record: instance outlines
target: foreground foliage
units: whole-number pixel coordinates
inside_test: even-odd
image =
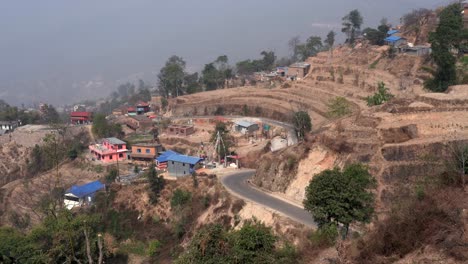
[[[353,164],[346,167],[342,170],[335,168],[332,170],[325,170],[314,177],[310,182],[306,189],[306,197],[303,203],[306,210],[312,213],[314,219],[320,227],[331,224],[340,225],[344,225],[344,232],[343,237],[346,237],[350,224],[354,222],[370,222],[372,216],[374,211],[373,207],[374,203],[374,194],[369,190],[376,187],[376,180],[368,171],[367,167],[361,164]]]

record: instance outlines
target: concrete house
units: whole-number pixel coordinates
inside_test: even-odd
[[[242,121],[236,121],[234,124],[234,130],[243,134],[247,134],[252,133],[258,130],[259,130],[259,128],[258,124],[246,121],[240,120]]]
[[[189,156],[177,154],[172,154],[174,155],[170,155],[167,159],[167,170],[170,176],[180,177],[187,176],[191,175],[195,170],[195,165],[201,161],[202,159],[198,157]]]
[[[137,103],[136,107],[136,111],[138,115],[140,115],[146,113],[150,111],[150,107],[149,103],[141,101]]]
[[[195,133],[195,129],[193,125],[171,125],[167,128],[166,133],[170,135],[174,135],[187,136],[192,134]]]
[[[96,159],[105,163],[108,163],[127,160],[127,154],[128,150],[126,146],[126,142],[123,141],[114,137],[107,138],[100,140],[103,142],[96,144],[90,145],[89,148],[91,153]]]
[[[140,143],[138,144],[133,144],[131,147],[131,152],[130,156],[132,160],[136,161],[151,162],[155,160],[158,155],[158,153],[162,151],[162,145],[158,144],[150,143]]]
[[[105,185],[99,181],[96,181],[81,185],[78,186],[74,185],[65,192],[64,199],[64,207],[70,210],[76,207],[80,207],[85,205],[89,205],[93,203],[95,194],[100,191],[105,190]]]
[[[303,62],[298,62],[300,63],[295,63],[289,66],[287,72],[287,77],[297,79],[302,79],[309,73],[311,66],[310,64]]]
[[[19,121],[0,121],[0,130],[1,130],[7,133],[10,132],[11,132],[21,125],[21,121],[17,120]]]

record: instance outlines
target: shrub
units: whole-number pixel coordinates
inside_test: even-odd
[[[171,207],[173,208],[177,207],[181,207],[185,205],[192,200],[192,196],[191,192],[182,190],[180,189],[176,189],[173,194],[173,195],[171,199]]]
[[[158,254],[162,246],[162,243],[158,240],[151,240],[148,246],[147,252],[150,257],[152,257]]]
[[[332,118],[337,118],[342,117],[351,113],[351,109],[349,101],[348,101],[343,97],[334,97],[336,98],[332,99],[328,102],[328,110],[327,115]]]
[[[367,104],[369,106],[381,105],[382,104],[388,101],[394,97],[390,92],[389,94],[389,89],[387,88],[383,82],[379,82],[378,85],[378,92],[373,95],[366,98]]]
[[[339,235],[337,225],[332,223],[333,224],[327,224],[322,226],[310,235],[310,239],[313,244],[318,247],[329,247],[333,246],[336,242],[338,235]]]

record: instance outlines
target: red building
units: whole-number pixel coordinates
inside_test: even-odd
[[[136,105],[136,111],[138,115],[146,113],[150,111],[150,107],[148,103],[141,101]]]
[[[102,140],[102,143],[98,144],[90,145],[89,148],[91,152],[95,157],[96,159],[101,161],[105,163],[127,160],[127,154],[128,150],[125,142],[116,138],[112,137],[113,138],[106,138]]]
[[[92,122],[93,117],[93,113],[91,112],[71,112],[70,117],[71,123],[74,124],[88,124]]]

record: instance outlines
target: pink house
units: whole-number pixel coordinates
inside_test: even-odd
[[[121,161],[127,160],[127,154],[128,150],[126,146],[126,142],[123,141],[114,137],[109,138],[102,139],[102,143],[90,145],[89,148],[91,152],[96,158],[96,159],[101,161],[105,163]]]

